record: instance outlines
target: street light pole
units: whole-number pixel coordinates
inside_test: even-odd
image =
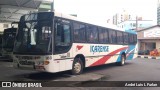
[[[136,31],[138,31],[138,16],[136,16]]]
[[[53,13],[54,9],[54,0],[53,1],[51,4],[51,10]]]

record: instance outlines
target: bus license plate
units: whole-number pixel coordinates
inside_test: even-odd
[[[22,61],[18,62],[22,65],[34,65],[35,63],[31,61],[23,60],[25,61]]]

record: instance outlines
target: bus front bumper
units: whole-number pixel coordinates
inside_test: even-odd
[[[45,69],[43,65],[22,65],[18,63],[14,63],[13,67],[14,65],[14,68],[18,69],[27,70],[34,70],[41,71],[45,71]]]

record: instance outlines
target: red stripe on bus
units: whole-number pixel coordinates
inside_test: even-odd
[[[111,58],[111,56],[129,47],[124,47],[119,49],[118,49],[108,54],[97,61],[90,65],[91,66],[95,66],[105,64],[105,62]]]
[[[83,46],[78,45],[75,47],[79,50],[83,48]]]

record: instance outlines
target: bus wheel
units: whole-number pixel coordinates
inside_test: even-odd
[[[83,71],[83,64],[81,59],[79,58],[75,58],[75,59],[72,66],[72,74],[75,75],[81,74]]]
[[[116,65],[123,66],[125,63],[126,58],[124,54],[122,54],[121,57],[121,61],[116,63],[118,64]]]

